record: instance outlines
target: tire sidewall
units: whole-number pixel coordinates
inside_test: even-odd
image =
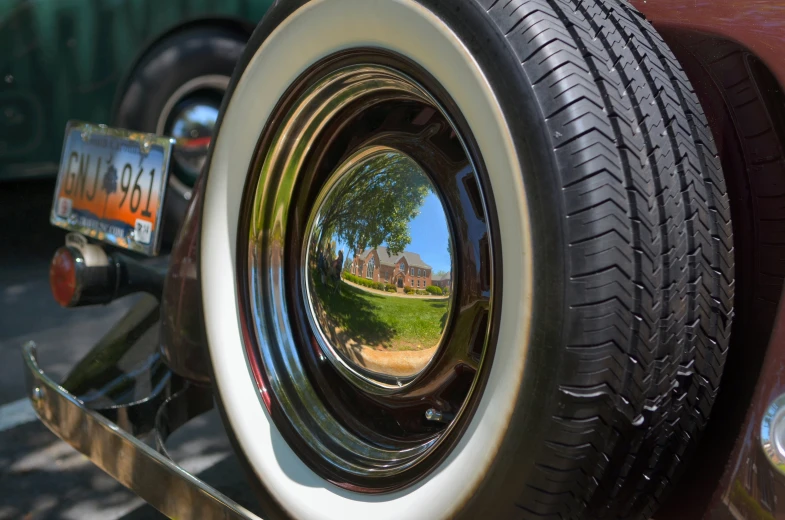
[[[520,349],[525,351],[516,398],[499,420],[499,426],[504,432],[486,464],[484,478],[478,480],[473,491],[453,498],[454,513],[467,518],[485,515],[506,516],[515,512],[515,501],[532,467],[535,455],[543,442],[546,428],[551,416],[561,355],[565,273],[564,265],[561,197],[555,175],[548,175],[557,167],[550,151],[553,145],[542,121],[543,115],[534,97],[533,88],[503,36],[485,11],[473,0],[442,2],[435,0],[417,0],[417,4],[441,20],[460,40],[486,79],[504,118],[504,129],[512,144],[525,190],[524,200],[520,201],[535,218],[527,220],[530,245],[530,286],[520,292],[519,297],[528,299],[529,316],[518,316],[519,327],[529,327],[526,344],[500,345],[496,348]],[[233,77],[219,117],[216,143],[221,140],[227,108],[242,76],[274,30],[309,2],[300,0],[275,4],[251,38]],[[258,473],[258,468],[248,459],[237,433],[238,419],[226,410],[227,398],[221,388],[220,376],[211,365],[224,420],[245,464]],[[211,292],[205,284],[205,272],[212,263],[204,258],[205,250],[215,245],[201,237],[199,251],[204,294],[210,299]],[[503,271],[505,292],[516,292],[515,280],[523,276],[505,262]],[[271,514],[284,516],[283,508],[276,508],[274,493],[262,486],[263,501]],[[214,163],[216,147],[212,147],[208,161],[207,200],[211,197],[211,175],[222,175]],[[218,338],[210,336],[209,299],[205,306],[208,340]],[[514,239],[501,234],[502,255],[506,244]],[[390,507],[383,494],[378,501],[381,508]],[[500,208],[500,219],[515,218]],[[325,481],[324,486],[336,493],[344,493]],[[429,476],[412,488],[418,489],[430,480]],[[203,211],[202,220],[211,218],[211,211]],[[234,248],[236,237],[232,235],[229,241]],[[270,428],[275,428],[264,409]],[[259,401],[247,405],[263,407]],[[415,3],[408,0],[401,0],[393,3]],[[213,183],[225,182],[214,178]],[[449,93],[450,85],[443,85]],[[229,228],[230,235],[237,230]],[[434,473],[444,470],[440,467]]]
[[[134,68],[133,72],[124,86],[114,117],[114,124],[119,127],[142,131],[155,132],[160,113],[170,98],[182,86],[196,78],[211,76],[231,77],[243,53],[245,42],[241,35],[219,28],[193,28],[166,38],[150,49]]]

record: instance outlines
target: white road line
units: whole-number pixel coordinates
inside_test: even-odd
[[[29,399],[25,398],[5,404],[0,405],[0,432],[12,429],[18,426],[35,421],[37,417]]]

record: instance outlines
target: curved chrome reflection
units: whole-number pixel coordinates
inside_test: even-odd
[[[282,410],[301,439],[319,453],[324,462],[350,474],[361,476],[389,476],[405,471],[436,443],[436,438],[403,450],[393,450],[378,446],[355,435],[326,410],[320,396],[310,381],[293,334],[286,301],[286,287],[284,247],[296,177],[303,169],[307,151],[313,144],[323,126],[351,103],[377,92],[405,92],[421,95],[416,86],[393,72],[383,68],[358,66],[339,71],[327,77],[304,94],[277,131],[267,153],[254,194],[249,235],[249,293],[254,328],[259,342],[263,366],[272,392],[283,405]]]
[[[357,152],[339,167],[323,190],[310,220],[302,266],[310,320],[324,353],[344,376],[365,390],[401,387],[423,371],[435,356],[447,324],[450,300],[447,289],[434,285],[434,276],[448,274],[452,264],[448,241],[435,242],[435,237],[449,237],[445,211],[428,176],[412,158],[397,150],[383,146],[371,146]],[[407,248],[413,241],[424,250],[412,251]],[[421,215],[424,206],[428,211]]]
[[[785,394],[782,394],[772,401],[768,407],[761,423],[761,444],[764,452],[769,461],[781,474],[785,474]]]
[[[462,396],[473,393],[483,350],[479,347],[476,361],[472,356],[472,345],[484,345],[488,319],[465,320],[454,335],[449,316],[461,309],[451,295],[416,295],[418,278],[421,291],[433,284],[434,268],[448,281],[453,268],[450,241],[456,231],[448,227],[445,209],[414,153],[404,153],[389,144],[358,143],[338,167],[327,170],[328,180],[316,196],[315,211],[306,210],[301,220],[295,219],[297,198],[311,168],[309,154],[326,138],[325,129],[349,111],[361,112],[383,102],[416,104],[425,115],[441,113],[440,128],[452,131],[461,157],[429,155],[428,176],[441,163],[457,164],[463,178],[474,178],[474,169],[458,133],[437,101],[421,86],[402,73],[383,65],[350,65],[325,74],[292,100],[270,131],[268,144],[260,154],[256,182],[249,183],[247,208],[250,212],[240,281],[242,317],[249,333],[246,348],[251,368],[260,386],[260,400],[286,422],[287,439],[304,450],[308,461],[324,469],[332,482],[370,489],[386,489],[415,479],[411,470],[442,444],[458,421],[436,423],[427,419],[425,409],[446,403],[442,396],[425,397],[431,373],[439,370],[445,380],[463,382]],[[322,377],[333,377],[329,367],[335,367],[341,382],[372,398],[391,399],[416,387],[421,389],[407,398],[424,408],[410,419],[417,423],[418,433],[402,440],[337,414],[324,398]],[[363,305],[340,307],[351,294],[361,299],[408,305],[425,298],[436,306],[435,318],[426,320],[427,332],[414,348],[410,367],[377,364],[370,370],[371,354],[392,352],[412,339],[397,332],[406,327],[393,325],[403,314],[392,309],[381,332],[382,340],[367,340],[368,331],[346,316],[363,318]],[[414,283],[415,295],[405,293],[394,275],[401,262],[392,262],[389,293],[366,287],[352,278],[362,268],[368,280],[369,254],[374,258],[370,279],[382,274],[383,262],[375,257],[385,245],[405,258],[404,269],[429,269],[431,277],[408,274],[403,276],[403,285]],[[419,249],[408,246],[417,210],[425,209],[431,196],[436,215],[422,225],[438,226],[445,235],[434,258],[423,249],[419,261],[405,251]],[[381,187],[384,197],[373,195],[372,185],[396,180],[393,166],[401,170],[402,184]],[[455,297],[479,291],[480,286],[467,271],[468,285],[456,287]],[[353,213],[366,221],[362,226],[346,226],[337,212]],[[443,416],[459,418],[467,399],[462,398]],[[468,310],[484,307],[487,318],[489,304],[466,298]],[[304,327],[316,333],[313,343],[300,341]],[[368,347],[359,357],[350,353],[357,346]],[[476,222],[487,236],[486,217]],[[369,208],[371,204],[391,205],[384,211]],[[299,309],[304,302],[306,316],[300,319]],[[427,127],[414,139],[425,140]],[[467,329],[476,325],[478,340]],[[452,197],[460,197],[460,187],[455,186]],[[300,278],[301,284],[292,289],[292,280]],[[446,338],[457,338],[447,349]],[[311,370],[322,371],[317,378]]]
[[[213,137],[219,111],[219,104],[206,101],[195,101],[191,103],[186,103],[174,113],[169,134],[178,141],[173,151],[173,157],[180,172],[181,180],[191,187],[202,170],[205,163],[210,142]]]
[[[178,142],[173,151],[173,156],[175,168],[169,178],[170,185],[186,199],[190,199],[192,188],[205,162],[210,141],[214,134],[222,97],[228,86],[229,77],[221,75],[208,75],[194,78],[182,85],[169,97],[160,113],[156,126],[156,133],[176,138]]]

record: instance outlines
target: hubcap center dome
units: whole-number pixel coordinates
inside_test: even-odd
[[[375,146],[359,150],[337,168],[318,198],[309,224],[304,257],[306,307],[322,351],[339,372],[357,385],[370,389],[402,387],[422,373],[435,357],[445,335],[452,298],[451,274],[452,270],[451,237],[444,207],[434,186],[423,168],[408,155],[389,147]]]

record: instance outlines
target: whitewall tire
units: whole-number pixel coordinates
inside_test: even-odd
[[[273,515],[307,519],[374,519],[479,517],[536,517],[559,513],[564,518],[590,518],[590,501],[612,477],[597,462],[610,453],[610,466],[621,464],[611,444],[600,444],[583,458],[580,445],[602,443],[606,417],[618,422],[619,439],[642,437],[672,442],[643,410],[656,397],[672,418],[690,411],[674,409],[666,390],[641,386],[651,368],[645,353],[650,337],[627,343],[666,323],[645,302],[659,302],[669,280],[647,277],[646,269],[677,261],[639,242],[643,236],[632,231],[630,221],[649,218],[626,211],[633,190],[657,212],[653,185],[668,172],[644,166],[634,170],[620,141],[646,144],[640,133],[627,135],[608,114],[617,109],[635,122],[638,98],[617,102],[601,95],[604,80],[592,75],[593,62],[533,29],[525,38],[504,37],[507,30],[525,32],[536,19],[580,50],[586,36],[566,23],[589,23],[579,9],[567,9],[569,2],[512,2],[519,10],[492,1],[315,0],[277,3],[254,34],[231,83],[211,153],[202,214],[200,263],[206,331],[215,385],[227,424]],[[370,493],[351,489],[313,469],[290,444],[268,410],[269,398],[260,391],[245,346],[249,326],[240,309],[239,237],[251,166],[257,163],[260,141],[282,100],[305,73],[328,58],[353,49],[376,49],[404,57],[431,75],[466,123],[484,167],[498,225],[498,255],[504,283],[494,298],[495,348],[486,365],[478,398],[451,448],[428,472],[403,487]],[[591,0],[582,7],[606,13],[618,26],[654,32],[645,22],[628,21],[632,8],[614,1]],[[599,498],[620,517],[637,517],[653,510],[655,489],[647,489],[623,505]],[[707,291],[716,294],[726,289],[733,271],[705,264]],[[725,197],[721,171],[704,161],[697,176],[720,187],[715,197]],[[560,469],[584,475],[571,483],[559,476],[559,452],[572,461]],[[675,465],[645,469],[664,479],[676,474]],[[726,328],[707,332],[716,346],[727,342]],[[654,224],[648,231],[654,244],[669,237]],[[676,352],[678,340],[659,342],[660,353]],[[605,327],[617,327],[622,357],[607,345],[618,341]],[[723,233],[729,218],[722,214],[711,233]],[[555,80],[568,77],[569,70],[577,87],[573,90]],[[636,66],[633,58],[629,69],[607,72],[616,80]],[[719,255],[730,255],[730,238],[720,245]],[[731,302],[711,311],[727,317]],[[713,213],[722,205],[714,198],[705,203]],[[551,44],[551,51],[534,60],[527,59]],[[685,419],[685,432],[693,432],[697,421]],[[710,277],[711,269],[724,273],[725,281]],[[635,260],[641,246],[648,258]],[[686,334],[674,320],[675,335]],[[585,101],[596,103],[580,115]],[[611,161],[604,171],[597,164],[602,160]],[[598,54],[617,51],[599,46]],[[643,315],[641,326],[628,324]],[[554,80],[544,80],[548,66]],[[592,124],[600,137],[589,136]],[[572,157],[563,153],[575,144]],[[680,210],[662,206],[662,213]],[[575,93],[584,88],[584,101]],[[621,259],[611,258],[616,247]],[[643,297],[634,288],[644,286]]]

